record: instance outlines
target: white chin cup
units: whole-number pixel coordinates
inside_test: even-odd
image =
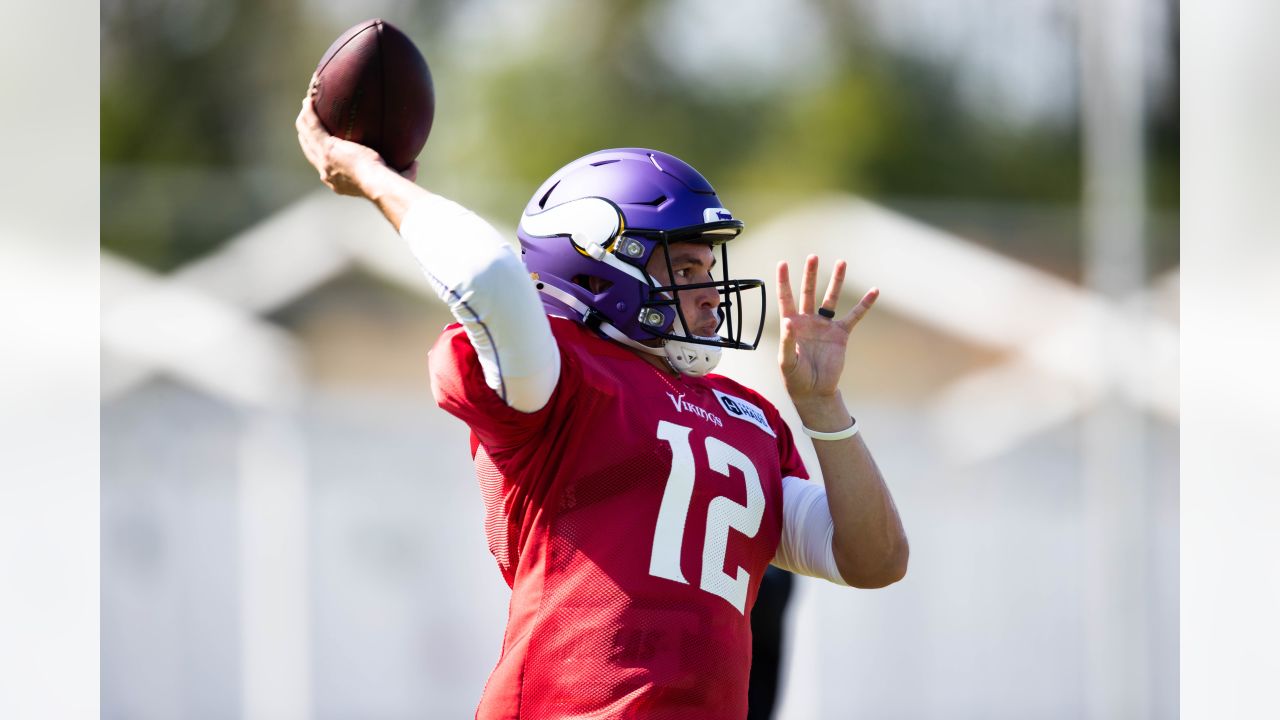
[[[706,345],[675,340],[667,340],[663,346],[669,363],[680,374],[697,377],[705,375],[716,367],[721,357],[722,347]],[[674,334],[687,334],[678,316],[672,330]],[[695,336],[706,340],[720,340],[718,336],[703,337]]]

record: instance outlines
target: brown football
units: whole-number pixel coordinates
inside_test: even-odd
[[[427,63],[412,41],[399,29],[380,19],[371,19],[353,26],[338,37],[324,54],[317,67],[318,88],[314,100],[316,112],[326,129],[333,135],[365,145],[379,152],[389,166],[397,170],[408,169],[423,148],[432,126],[435,106],[433,82]]]

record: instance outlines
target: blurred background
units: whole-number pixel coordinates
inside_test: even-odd
[[[103,0],[101,7],[101,705],[103,718],[371,718],[470,717],[500,649],[508,591],[486,549],[464,426],[433,406],[425,353],[448,319],[395,234],[368,203],[328,194],[298,151],[292,123],[316,60],[347,26],[381,16],[416,39],[435,75],[438,111],[418,182],[476,210],[511,238],[518,213],[540,181],[566,161],[601,147],[647,145],[680,155],[704,173],[748,230],[732,247],[733,274],[770,279],[777,259],[849,259],[846,299],[875,284],[884,295],[855,334],[843,390],[893,490],[913,544],[909,577],[884,591],[852,591],[801,579],[790,607],[780,718],[1165,718],[1178,716],[1178,160],[1178,5],[1166,0],[747,0],[731,5],[704,0],[414,2]],[[721,367],[784,405],[770,323],[757,352],[730,354]]]

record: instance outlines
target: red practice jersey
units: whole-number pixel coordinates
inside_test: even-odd
[[[561,374],[554,394],[540,411],[525,414],[511,408],[486,384],[477,356],[460,325],[448,327],[431,352],[431,374],[437,403],[472,427],[472,450],[485,507],[485,529],[490,548],[512,593],[502,653],[481,698],[477,718],[604,718],[741,719],[746,716],[751,647],[749,615],[761,578],[778,545],[783,517],[781,477],[807,477],[791,434],[775,408],[758,394],[723,376],[679,377],[664,374],[629,349],[600,338],[574,321],[550,318],[561,356]]]

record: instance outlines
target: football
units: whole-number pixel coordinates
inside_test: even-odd
[[[375,18],[353,26],[339,36],[324,54],[316,69],[317,89],[314,99],[315,110],[325,128],[333,135],[370,147],[378,152],[389,166],[399,171],[409,167],[423,148],[432,126],[435,106],[433,82],[427,63],[413,42],[401,31],[389,23]]]

